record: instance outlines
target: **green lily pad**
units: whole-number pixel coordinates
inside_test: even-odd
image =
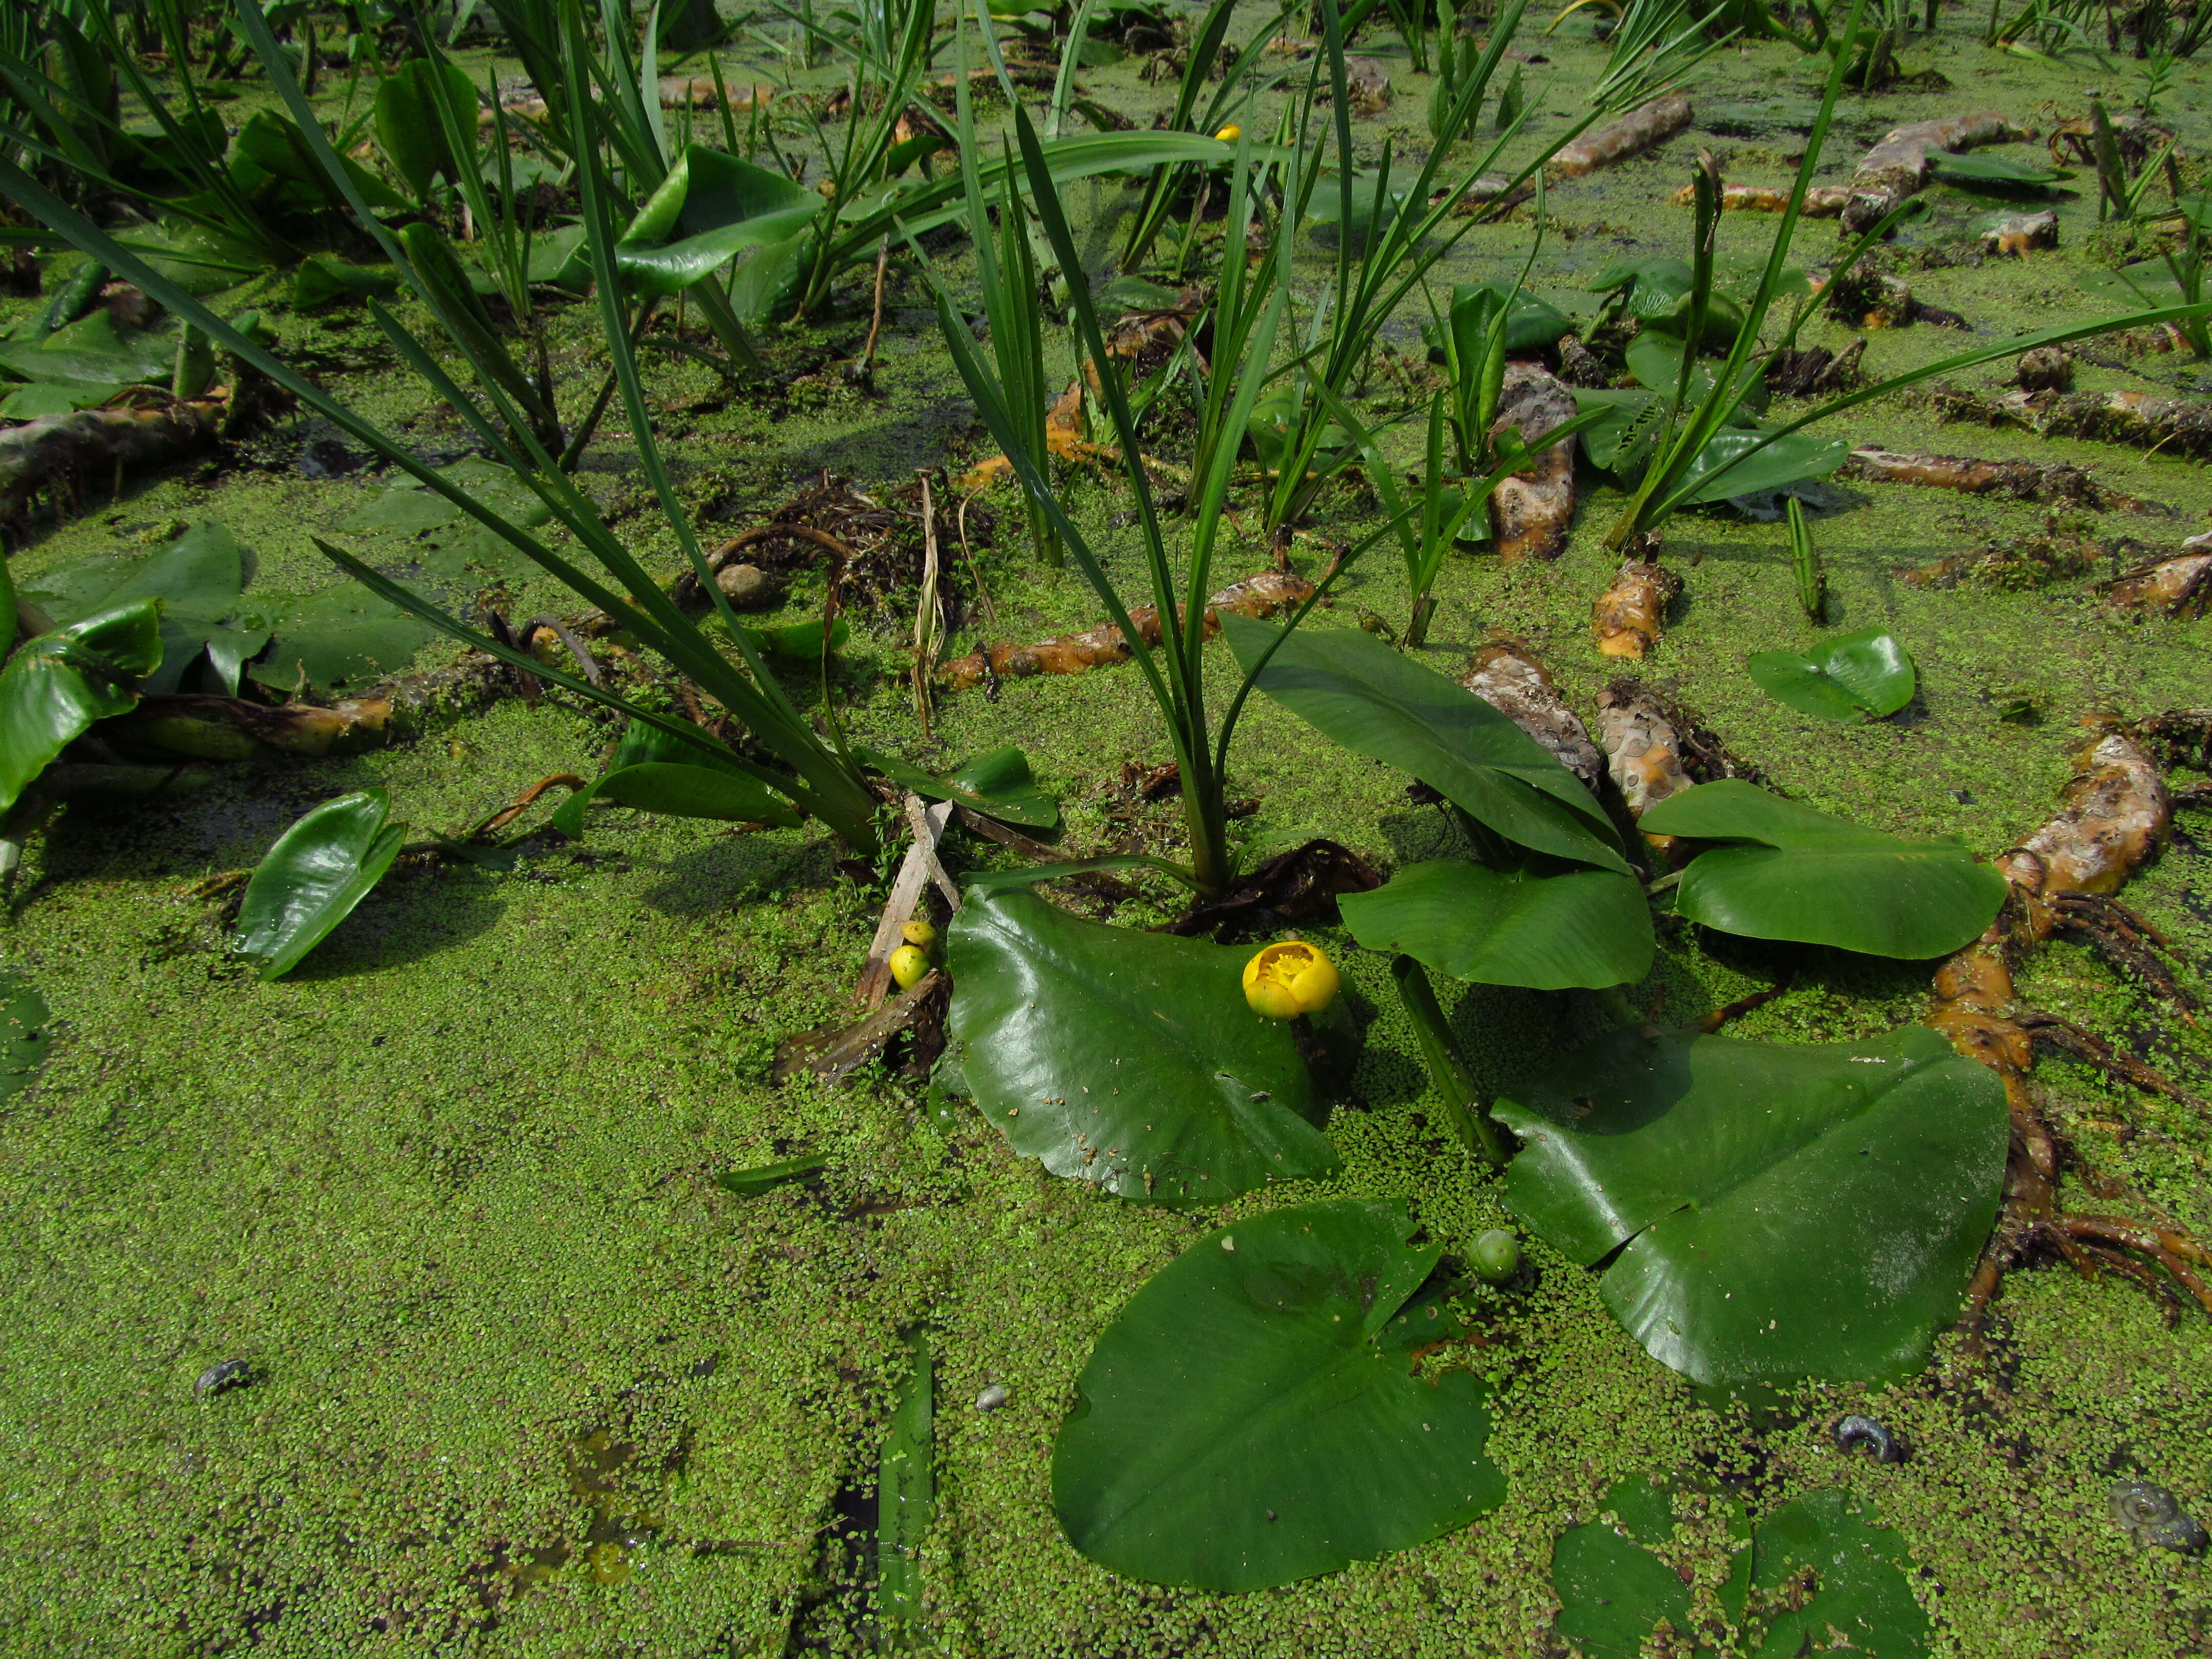
[[[389,870],[404,841],[404,826],[389,823],[390,795],[380,787],[346,794],[310,810],[285,831],[252,872],[241,902],[234,951],[255,963],[258,978],[271,981],[289,970],[346,918]]]
[[[1478,284],[1455,284],[1448,317],[1462,363],[1479,362],[1481,345],[1498,306],[1507,306],[1504,344],[1508,352],[1528,351],[1553,344],[1572,327],[1571,319],[1556,307],[1532,292],[1498,277]]]
[[[1490,1426],[1485,1387],[1466,1371],[1450,1370],[1432,1384],[1414,1379],[1405,1352],[1378,1340],[1437,1263],[1437,1249],[1409,1246],[1414,1223],[1400,1204],[1343,1200],[1280,1209],[1205,1236],[1146,1284],[1096,1344],[1054,1449],[1053,1502],[1070,1543],[1091,1559],[1123,1576],[1232,1594],[1281,1585],[1413,1546],[1459,1528],[1503,1501],[1506,1481],[1485,1453]]]
[[[0,969],[0,1103],[25,1089],[44,1064],[52,1042],[47,1004],[27,977],[12,969]]]
[[[1936,1332],[1952,1322],[1999,1204],[2008,1125],[2002,1085],[1989,1069],[1959,1056],[1938,1033],[1916,1025],[1874,1039],[1818,1046],[1766,1045],[1713,1036],[1613,1035],[1497,1105],[1494,1115],[1526,1143],[1504,1176],[1509,1207],[1555,1248],[1587,1267],[1619,1250],[1601,1285],[1604,1304],[1653,1357],[1704,1383],[1893,1378],[1923,1364]]]
[[[793,826],[801,821],[790,805],[750,775],[707,766],[656,761],[610,772],[591,793],[628,807],[671,816]]]
[[[1850,440],[1820,438],[1802,432],[1778,437],[1758,448],[1765,434],[1754,428],[1735,428],[1716,434],[1698,453],[1687,474],[1679,500],[1687,505],[1710,505],[1736,498],[1765,495],[1833,473],[1850,453]]]
[[[96,720],[127,712],[138,703],[141,683],[161,665],[160,605],[146,598],[85,618],[27,641],[0,669],[0,813],[11,807],[50,763]]]
[[[380,80],[374,100],[374,125],[379,147],[395,172],[419,201],[427,201],[438,176],[457,181],[460,169],[447,143],[432,76],[443,70],[450,109],[459,117],[463,131],[473,140],[480,100],[467,73],[449,62],[434,66],[428,58],[415,58],[404,63]]]
[[[1440,860],[1408,866],[1379,890],[1343,896],[1339,902],[1345,923],[1366,949],[1405,952],[1425,965],[1464,981],[1543,989],[1607,987],[1640,981],[1650,969],[1655,948],[1649,906],[1643,890],[1632,877],[1587,867],[1503,872],[1459,860]]]
[[[1019,1154],[1039,1158],[1051,1173],[1092,1183],[1126,1200],[1170,1205],[1213,1203],[1274,1182],[1323,1177],[1339,1167],[1335,1151],[1318,1127],[1327,1110],[1300,1055],[1291,1023],[1264,1019],[1248,1006],[1241,975],[1251,951],[1085,921],[1025,891],[972,891],[951,927],[947,962],[956,985],[948,1023],[954,1052],[980,1109]]]
[[[1767,1626],[1756,1659],[1784,1659],[1836,1646],[1832,1632],[1841,1632],[1852,1651],[1876,1659],[1923,1659],[1931,1650],[1928,1618],[1911,1591],[1911,1557],[1895,1532],[1874,1525],[1872,1506],[1856,1502],[1844,1491],[1831,1489],[1796,1500],[1759,1525],[1754,1534],[1753,1584],[1761,1590],[1780,1592],[1806,1566],[1814,1572],[1814,1595],[1802,1607],[1778,1613]]]
[[[1601,1501],[1598,1518],[1566,1530],[1554,1541],[1552,1563],[1553,1587],[1561,1604],[1553,1628],[1589,1659],[1640,1659],[1645,1643],[1664,1623],[1679,1639],[1692,1632],[1692,1591],[1675,1570],[1645,1547],[1673,1542],[1676,1529],[1672,1510],[1673,1483],[1635,1477],[1619,1484]],[[1751,1561],[1747,1547],[1737,1553],[1737,1572],[1723,1591],[1722,1602],[1732,1621],[1741,1620]],[[1748,1545],[1741,1505],[1730,1498],[1717,1497],[1731,1511],[1728,1532]]]
[[[1893,714],[1911,702],[1917,686],[1917,670],[1911,656],[1895,637],[1878,626],[1831,638],[1805,653],[1779,650],[1751,653],[1747,662],[1753,683],[1790,708],[1819,718],[1843,721]]]
[[[456,503],[422,483],[411,480],[392,483],[336,526],[349,532],[410,535],[422,537],[421,562],[432,574],[458,576],[465,565],[481,566],[499,575],[511,575],[532,568],[527,558]],[[553,511],[522,477],[509,469],[471,456],[437,470],[441,477],[477,503],[513,526],[531,529],[550,521]]]
[[[1645,814],[1641,825],[1650,833],[1732,843],[1700,853],[1686,869],[1675,895],[1675,910],[1692,921],[1739,936],[1814,944],[1907,960],[1936,957],[1963,947],[1986,930],[2002,902],[2007,888],[2001,876],[1960,842],[1908,840],[1868,830],[1734,779],[1684,790]]]
[[[161,600],[161,666],[145,678],[142,690],[151,694],[172,693],[238,608],[246,574],[246,555],[220,521],[207,519],[155,553],[142,556],[102,556],[60,567],[23,592],[55,621],[65,624],[149,598]]]
[[[380,601],[349,581],[301,599],[278,602],[271,621],[276,641],[269,656],[248,667],[248,677],[276,690],[289,692],[301,682],[322,692],[404,673],[434,631],[415,617]]]
[[[1528,733],[1491,704],[1363,631],[1300,628],[1274,652],[1256,682],[1258,689],[1343,746],[1410,772],[1503,838],[1540,853],[1627,873],[1616,835],[1601,806],[1583,786]],[[1223,613],[1224,635],[1248,675],[1282,631],[1265,623]]]
[[[397,268],[391,265],[358,265],[326,256],[310,256],[301,262],[295,273],[292,301],[295,309],[306,313],[339,304],[396,295],[400,283]]]

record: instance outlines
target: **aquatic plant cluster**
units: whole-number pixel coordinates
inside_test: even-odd
[[[0,27],[0,194],[27,307],[0,345],[0,513],[25,531],[149,473],[306,416],[380,469],[383,487],[315,546],[343,580],[308,599],[263,599],[253,559],[222,521],[16,580],[0,562],[0,875],[87,831],[78,808],[151,815],[215,781],[392,742],[445,698],[515,696],[592,712],[613,740],[598,776],[552,773],[452,833],[410,834],[380,785],[333,792],[195,896],[226,904],[228,957],[265,981],[289,976],[412,867],[507,872],[629,812],[751,833],[819,825],[878,914],[849,1019],[784,1035],[774,1079],[897,1086],[921,1123],[988,1128],[994,1154],[1033,1161],[1102,1206],[1218,1212],[1170,1263],[1117,1293],[1055,1428],[1049,1499],[1060,1537],[1111,1574],[1226,1596],[1276,1589],[1479,1526],[1509,1493],[1485,1351],[1550,1272],[1584,1273],[1626,1336],[1714,1409],[1760,1409],[1808,1382],[1868,1389],[1921,1374],[1954,1329],[1971,1351],[2006,1273],[2041,1250],[2212,1316],[2212,1250],[2166,1220],[2063,1203],[2034,1044],[2054,1045],[2133,1088],[2186,1099],[2145,1054],[2038,1012],[2014,992],[2014,969],[2063,933],[2193,1019],[2193,969],[2114,894],[2173,833],[2164,771],[2212,760],[2212,712],[2100,720],[2076,757],[2064,807],[1993,861],[1962,841],[1892,835],[1771,787],[1656,683],[1629,677],[1599,698],[1595,737],[1527,639],[1485,641],[1459,675],[1429,665],[1455,562],[1544,569],[1576,532],[1592,478],[1617,501],[1588,648],[1625,669],[1662,652],[1692,571],[1668,547],[1716,514],[1784,520],[1800,648],[1750,653],[1743,677],[1810,731],[1908,718],[1922,690],[1911,641],[1881,623],[1832,631],[1819,524],[1835,479],[1904,480],[2015,500],[2084,500],[2080,471],[1854,446],[1844,417],[2018,361],[2020,391],[1988,418],[2133,423],[2190,454],[2202,422],[2191,404],[2070,407],[2073,347],[2212,356],[2203,245],[2212,210],[2155,105],[2202,44],[2196,14],[2127,13],[2151,78],[2137,111],[2107,109],[2053,137],[2049,167],[1976,154],[2023,136],[1995,113],[1895,127],[1840,185],[1817,182],[1851,100],[1899,84],[1936,7],[1577,0],[1548,25],[1596,4],[1604,58],[1573,88],[1523,80],[1544,59],[1528,4],[458,5],[37,0]],[[1937,1650],[1910,1548],[1840,1486],[1763,1504],[1698,1468],[1654,1468],[1611,1486],[1556,1533],[1552,1636],[1568,1650]],[[788,397],[791,345],[840,316],[869,318],[857,353],[805,378],[867,386],[885,330],[932,320],[987,453],[885,495],[827,475],[769,521],[716,544],[684,486],[653,372],[697,369],[726,401]],[[1883,373],[1801,343],[1951,316],[1912,300],[1892,246],[1939,181],[2008,210],[1986,233],[1991,258],[2048,245],[2036,207],[2080,171],[2128,243],[2094,319],[2003,336]],[[1790,50],[1812,83],[1786,187],[1732,184],[1702,151],[1680,195],[1680,254],[1608,261],[1584,278],[1580,325],[1534,273],[1571,181],[1635,161],[1686,126],[1714,55],[1756,41]],[[934,742],[939,700],[980,685],[1117,665],[1146,700],[1166,763],[1124,781],[1148,842],[1073,854],[1062,805],[1017,745],[956,758]],[[1436,855],[1387,872],[1310,836],[1261,858],[1233,791],[1246,717],[1278,714],[1437,811]],[[856,1641],[938,1647],[932,1540],[942,1332],[899,1332],[903,1376],[870,1455],[867,1616]],[[1371,1035],[1401,1021],[1426,1068],[1425,1158],[1474,1171],[1510,1218],[1460,1252],[1395,1200],[1313,1195],[1342,1170]],[[567,1452],[580,1543],[501,1555],[501,1599],[567,1576],[612,1585],[663,1528],[629,1484],[634,1449],[604,1431]],[[1933,1010],[1818,1043],[1759,1041],[1725,1031],[1816,960],[1935,965]],[[464,443],[434,453],[381,409],[335,389],[289,337],[300,319],[356,307]],[[1104,617],[1098,627],[948,659],[957,594],[994,619],[975,544],[995,564],[1073,570]],[[858,630],[912,605],[900,696],[912,698],[913,754],[862,739],[845,705]],[[1684,1022],[1644,989],[1663,951],[1777,964],[1783,984]],[[2199,544],[2119,570],[2105,600],[2133,615],[2201,617],[2212,555]],[[1529,1041],[1501,1089],[1446,1007],[1493,991],[1570,1041]],[[1354,130],[1390,95],[1356,37],[1394,40],[1429,89],[1425,150]],[[2044,59],[2124,19],[2045,2],[1991,15],[1984,49]],[[2078,534],[2044,566],[1992,544],[1907,578],[1944,588],[2080,578],[2094,545]],[[39,1087],[52,1033],[35,983],[0,978],[9,1026],[0,1106]],[[2112,1487],[2111,1523],[2145,1550],[2204,1547],[2183,1501],[2149,1481]],[[1175,82],[1171,111],[1131,126],[1078,79],[1109,48]],[[714,1181],[743,1202],[820,1180],[829,1155],[796,1146]],[[1402,564],[1403,614],[1332,626],[1379,548]],[[592,466],[618,448],[659,559],[593,491]],[[1832,1425],[1834,1449],[1886,1467],[1908,1442],[1864,1413]],[[1479,229],[1525,227],[1510,268],[1445,282]],[[254,1365],[229,1358],[200,1373],[210,1409],[252,1395]],[[1723,216],[1774,216],[1756,251],[1723,250]],[[1805,220],[1835,217],[1826,263],[1796,264]],[[820,574],[797,620],[746,620]],[[1270,568],[1224,585],[1216,565],[1237,548]],[[441,635],[459,663],[399,672]],[[364,537],[412,538],[407,559],[364,552]],[[555,372],[580,327],[592,372]],[[510,583],[562,596],[527,617]]]

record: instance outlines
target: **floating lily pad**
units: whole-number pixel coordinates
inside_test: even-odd
[[[741,250],[768,246],[793,240],[824,206],[823,198],[785,176],[702,144],[688,145],[662,183],[626,228],[615,250],[616,264],[628,283],[641,294],[674,295],[728,263]]]
[[[949,1018],[955,1054],[979,1108],[1019,1154],[1040,1158],[1048,1170],[1136,1201],[1175,1205],[1210,1204],[1274,1182],[1322,1177],[1338,1168],[1337,1154],[1318,1127],[1327,1110],[1308,1073],[1290,1022],[1263,1019],[1247,1006],[1241,975],[1250,951],[1088,922],[1026,892],[972,890],[950,929],[948,964],[956,985]]]
[[[1686,869],[1675,894],[1675,910],[1694,921],[1740,936],[1814,944],[1901,959],[1924,959],[1957,950],[1980,935],[1995,917],[2007,890],[2002,877],[1958,841],[1911,841],[1863,828],[1736,780],[1723,780],[1685,790],[1646,813],[1641,822],[1647,832],[1732,843],[1700,853]]]
[[[706,750],[646,722],[634,720],[626,729],[604,775],[594,785],[574,792],[550,817],[550,826],[574,840],[584,836],[586,808],[597,798],[637,809],[672,816],[791,826],[801,821],[787,800],[771,792],[763,782]]]
[[[1094,1347],[1054,1449],[1054,1504],[1070,1543],[1112,1572],[1228,1594],[1280,1585],[1418,1544],[1466,1524],[1504,1499],[1505,1480],[1485,1454],[1490,1424],[1485,1387],[1466,1371],[1448,1371],[1434,1384],[1414,1379],[1405,1351],[1382,1341],[1387,1325],[1436,1267],[1437,1249],[1410,1246],[1413,1221],[1399,1204],[1343,1200],[1280,1209],[1205,1236],[1144,1285]]]
[[[1704,1383],[1891,1378],[1923,1364],[1936,1332],[1955,1318],[1967,1279],[1994,1222],[2002,1180],[2008,1121],[2002,1086],[1989,1069],[1960,1057],[1934,1031],[1915,1025],[1875,1039],[1817,1046],[1772,1045],[1678,1034],[1652,1039],[1626,1030],[1598,1042],[1497,1106],[1493,1114],[1526,1143],[1505,1175],[1508,1206],[1555,1248],[1587,1267],[1618,1251],[1601,1285],[1604,1304],[1653,1357]]]
[[[57,622],[65,624],[149,598],[161,600],[161,664],[143,683],[143,690],[154,694],[171,693],[237,610],[246,574],[246,555],[220,521],[208,519],[153,554],[136,557],[107,556],[82,560],[52,571],[23,592]],[[268,636],[246,630],[260,646]]]
[[[1275,651],[1256,682],[1260,690],[1341,745],[1408,771],[1508,842],[1573,861],[1627,872],[1611,822],[1591,793],[1533,738],[1488,702],[1362,631],[1300,628]],[[1223,632],[1248,674],[1282,631],[1267,623],[1224,612]]]
[[[465,564],[480,565],[497,574],[513,574],[530,568],[528,559],[450,499],[411,479],[387,488],[336,526],[349,532],[420,535],[426,553],[443,552],[447,558],[424,557],[421,562],[435,574],[457,574]],[[550,521],[552,510],[520,476],[508,469],[471,456],[439,470],[440,476],[476,502],[512,525],[531,529]]]
[[[24,975],[11,969],[0,969],[0,1103],[26,1088],[45,1061],[52,1040],[47,1024],[51,1014],[43,997]]]
[[[1649,971],[1655,948],[1649,906],[1642,888],[1632,877],[1585,867],[1503,872],[1459,860],[1437,860],[1404,867],[1382,888],[1340,898],[1344,921],[1362,945],[1372,950],[1402,951],[1437,970],[1474,982],[1552,989],[1634,983]]]
[[[271,621],[276,641],[270,654],[247,669],[250,678],[287,693],[301,683],[322,692],[403,673],[434,631],[415,617],[382,602],[350,581],[301,599],[274,602]]]
[[[379,787],[349,793],[313,808],[285,830],[251,876],[240,907],[234,950],[255,963],[258,978],[271,981],[289,970],[346,918],[388,871],[404,842],[404,826],[389,823],[389,793]]]
[[[1875,627],[1831,638],[1805,653],[1778,650],[1753,653],[1747,661],[1751,678],[1761,689],[1791,708],[1820,718],[1841,721],[1893,714],[1911,702],[1917,686],[1916,664],[1903,645],[1884,629]]]
[[[1692,1635],[1692,1589],[1654,1548],[1670,1548],[1671,1559],[1695,1559],[1700,1546],[1727,1550],[1730,1564],[1716,1600],[1723,1618],[1741,1629],[1752,1659],[1790,1659],[1839,1646],[1875,1659],[1922,1659],[1928,1652],[1929,1621],[1911,1593],[1909,1557],[1897,1534],[1875,1524],[1871,1509],[1832,1489],[1793,1501],[1753,1530],[1745,1522],[1741,1505],[1725,1494],[1698,1491],[1692,1482],[1637,1477],[1619,1485],[1601,1500],[1600,1517],[1562,1533],[1553,1547],[1553,1581],[1561,1605],[1554,1629],[1589,1659],[1638,1659],[1663,1623],[1673,1633],[1670,1652]],[[1677,1491],[1693,1492],[1698,1504],[1720,1508],[1721,1537],[1704,1536],[1677,1524],[1670,1506]]]

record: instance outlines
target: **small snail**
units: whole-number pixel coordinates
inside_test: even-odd
[[[194,1394],[197,1398],[204,1398],[232,1388],[246,1386],[252,1378],[247,1361],[233,1358],[219,1362],[203,1371],[194,1384]]]
[[[1834,1425],[1833,1437],[1838,1449],[1848,1453],[1859,1445],[1866,1448],[1877,1463],[1890,1464],[1903,1462],[1906,1455],[1906,1445],[1877,1420],[1869,1416],[1856,1413],[1844,1416]]]
[[[2209,1539],[2205,1528],[2181,1508],[2173,1492],[2148,1481],[2125,1480],[2113,1484],[2107,1502],[2112,1520],[2141,1549],[2157,1547],[2192,1553],[2204,1549]]]
[[[1009,1392],[1003,1384],[994,1383],[986,1387],[978,1395],[975,1402],[975,1409],[984,1412],[990,1412],[1004,1407],[1008,1402]]]

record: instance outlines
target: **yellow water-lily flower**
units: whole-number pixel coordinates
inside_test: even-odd
[[[893,951],[888,959],[888,966],[894,979],[902,990],[910,989],[931,972],[931,964],[926,953],[915,945],[903,945]]]
[[[937,937],[937,931],[932,923],[925,920],[917,919],[903,924],[901,932],[904,943],[927,953],[934,945]]]
[[[1249,1006],[1265,1018],[1284,1019],[1322,1012],[1334,1002],[1341,984],[1337,968],[1316,945],[1292,939],[1264,947],[1246,963],[1242,983]]]
[[[1218,141],[1234,143],[1242,136],[1242,129],[1238,125],[1232,124],[1224,125],[1218,131],[1214,136]]]

